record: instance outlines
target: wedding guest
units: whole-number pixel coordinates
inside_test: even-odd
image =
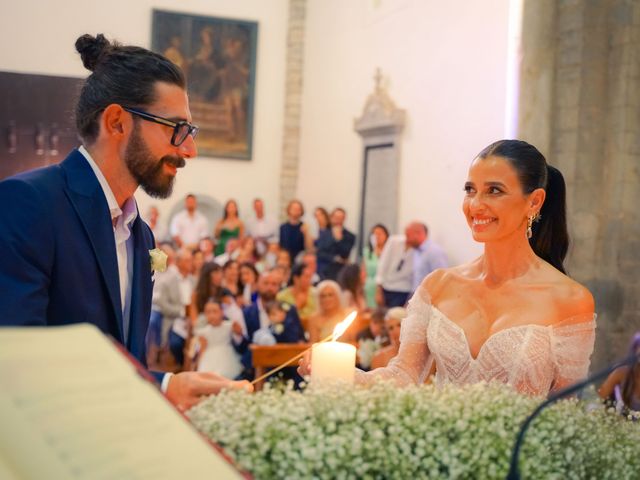
[[[327,279],[336,280],[339,271],[347,262],[355,242],[355,235],[344,227],[344,223],[346,216],[346,211],[339,207],[334,209],[331,215],[331,228],[322,230],[316,243],[318,264],[318,273],[322,279]]]
[[[400,333],[402,320],[407,317],[407,310],[401,307],[393,307],[386,312],[385,319],[385,327],[390,343],[390,345],[379,350],[373,357],[371,363],[371,369],[374,369],[387,366],[387,365],[398,353],[400,345]]]
[[[640,363],[637,362],[631,366],[622,366],[613,371],[607,378],[598,391],[599,396],[613,406],[620,412],[624,414],[631,410],[632,411],[640,412]]]
[[[214,260],[217,263],[221,266],[224,266],[228,261],[232,260],[236,260],[240,254],[240,241],[236,238],[229,238],[226,244],[224,253],[216,256]]]
[[[355,264],[346,264],[340,271],[338,275],[337,281],[341,288],[343,293],[344,302],[346,307],[352,310],[357,310],[358,312],[362,312],[367,309],[366,301],[364,293],[363,275],[363,271],[361,267]]]
[[[386,227],[381,224],[377,224],[372,227],[370,234],[367,239],[367,245],[363,252],[363,267],[366,273],[365,288],[364,286],[367,306],[370,308],[374,308],[378,305],[376,301],[376,277],[379,260],[383,249],[389,237],[389,233]]]
[[[276,299],[281,302],[285,302],[296,307],[302,324],[305,331],[307,331],[309,318],[315,313],[317,308],[316,301],[316,290],[311,284],[312,273],[311,269],[304,264],[295,264],[292,270],[290,284],[288,287],[282,290],[277,294]]]
[[[302,257],[301,262],[305,264],[309,269],[312,273],[311,282],[313,286],[317,285],[321,281],[320,277],[317,272],[317,257],[315,253],[311,252],[305,252]]]
[[[243,317],[234,328],[234,343],[242,356],[242,362],[246,370],[246,376],[252,376],[252,360],[251,353],[248,347],[252,340],[255,332],[261,328],[268,328],[270,321],[265,309],[265,305],[270,302],[275,300],[279,289],[279,284],[277,276],[271,271],[261,273],[258,282],[258,299],[248,307],[243,308]],[[295,323],[300,323],[297,310],[293,307],[287,312],[287,316],[291,316],[290,322]]]
[[[199,278],[201,270],[205,262],[203,252],[197,249],[193,253],[192,275],[195,279]]]
[[[210,262],[214,261],[215,257],[214,252],[214,243],[211,237],[207,236],[200,240],[198,249],[202,252],[203,256],[203,260],[206,262]]]
[[[197,200],[194,194],[188,194],[185,199],[185,209],[177,213],[171,221],[170,229],[170,233],[176,245],[179,247],[195,249],[202,238],[206,237],[209,231],[209,225],[207,220],[204,215],[197,210]]]
[[[269,243],[278,243],[278,238],[279,228],[277,220],[273,215],[265,213],[264,208],[264,203],[262,199],[256,198],[253,202],[254,216],[247,221],[247,234],[255,240],[257,250],[260,256],[265,254]]]
[[[401,385],[422,383],[429,371],[431,359],[436,361],[435,385],[499,381],[510,385],[520,393],[532,395],[545,395],[578,381],[587,374],[595,338],[594,298],[587,289],[566,275],[563,263],[569,245],[566,221],[565,184],[561,172],[547,163],[545,157],[533,146],[520,140],[500,140],[483,149],[472,162],[464,188],[463,212],[474,240],[484,243],[484,252],[479,258],[460,266],[433,271],[415,293],[408,307],[408,317],[403,321],[398,354],[387,367],[356,375],[357,383],[368,383],[377,378],[391,378]],[[300,372],[309,374],[309,357],[301,362]]]
[[[287,207],[287,222],[280,225],[279,238],[279,242],[280,248],[287,251],[292,261],[296,260],[299,253],[305,250],[310,250],[312,247],[312,241],[308,227],[302,220],[304,213],[304,208],[301,202],[297,200],[291,200]]]
[[[287,286],[289,282],[291,272],[292,260],[290,256],[288,251],[280,249],[277,255],[276,263],[275,267],[282,269],[283,273],[283,279],[282,284],[283,288]]]
[[[228,308],[233,309],[235,304],[232,293],[223,286],[223,272],[221,266],[212,262],[208,262],[203,266],[200,276],[197,281],[191,300],[189,308],[189,317],[194,327],[204,326],[198,323],[200,316],[204,311],[204,305],[210,297],[221,304],[224,310]],[[237,318],[237,314],[235,315],[224,312],[227,318]]]
[[[239,217],[238,207],[235,200],[228,200],[225,205],[224,208],[223,218],[218,221],[215,228],[214,236],[216,240],[216,244],[214,252],[216,256],[222,255],[226,250],[226,244],[232,238],[241,240],[244,235],[244,225],[242,221]]]
[[[428,238],[428,228],[424,223],[416,222],[411,222],[405,230],[406,242],[412,249],[412,292],[416,290],[426,276],[436,269],[444,268],[448,267],[448,261],[444,250],[432,240]]]
[[[238,302],[242,307],[247,306],[256,301],[258,294],[257,285],[259,274],[254,265],[250,262],[245,262],[240,265],[240,276],[241,296],[238,300]]]
[[[330,280],[324,280],[317,285],[316,289],[318,296],[318,312],[310,317],[308,322],[309,342],[314,343],[319,342],[331,334],[338,323],[344,320],[351,311],[344,306],[341,289],[337,282]],[[355,334],[351,328],[341,337],[341,341],[346,341],[355,340]]]
[[[314,244],[316,243],[321,231],[330,228],[331,223],[330,221],[330,217],[328,212],[325,208],[321,207],[317,207],[314,211],[314,217],[316,224],[316,229],[315,233]]]
[[[168,271],[169,275],[161,284],[161,289],[158,295],[155,309],[162,314],[162,344],[165,345],[168,338],[169,348],[177,364],[182,367],[184,360],[184,351],[185,343],[189,336],[189,326],[187,322],[187,309],[191,302],[194,287],[193,266],[193,255],[189,249],[181,249],[177,254],[175,270]]]
[[[249,236],[245,236],[240,242],[236,259],[240,263],[249,262],[253,264],[258,261],[259,257],[257,250],[256,244],[253,238]]]
[[[294,307],[286,302],[272,301],[267,303],[264,307],[270,322],[268,327],[262,327],[255,332],[251,343],[262,345],[273,345],[277,343],[297,343],[305,341],[304,332],[299,321],[296,321],[295,317],[286,315]]]
[[[242,293],[240,285],[240,277],[239,264],[234,260],[227,261],[223,267],[223,280],[222,285],[225,289],[229,291],[234,298],[238,296]]]
[[[200,345],[200,352],[196,371],[207,371],[216,373],[231,379],[235,378],[242,372],[242,366],[238,354],[232,346],[232,322],[224,319],[223,310],[221,304],[213,298],[209,298],[205,303],[203,315],[207,324],[196,331],[196,335]]]
[[[167,229],[165,225],[159,221],[160,214],[158,208],[154,205],[149,207],[147,214],[147,220],[149,227],[153,233],[155,240],[157,245],[167,239],[168,233]]]
[[[407,233],[409,225],[405,229],[405,235],[393,235],[389,237],[381,253],[378,263],[376,278],[376,303],[380,306],[384,306],[388,308],[405,305],[413,290],[413,283],[414,279],[413,270],[414,254]]]

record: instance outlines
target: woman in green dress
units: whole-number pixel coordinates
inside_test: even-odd
[[[372,227],[368,240],[368,245],[364,248],[363,255],[363,267],[366,271],[365,291],[366,305],[371,308],[376,308],[377,304],[375,299],[376,287],[376,274],[379,258],[389,235],[388,229],[383,224],[377,224]]]
[[[235,200],[230,200],[225,204],[223,218],[219,220],[216,225],[214,235],[216,239],[215,255],[217,256],[225,253],[226,245],[229,239],[236,238],[240,240],[244,237],[244,225],[239,216],[237,204]]]

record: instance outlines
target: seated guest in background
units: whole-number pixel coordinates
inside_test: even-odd
[[[210,262],[214,261],[215,257],[214,252],[214,243],[211,237],[207,236],[200,240],[198,249],[203,253],[203,258],[204,262]]]
[[[364,249],[363,254],[363,268],[366,274],[365,287],[364,287],[367,306],[374,309],[377,305],[376,298],[376,276],[379,259],[383,249],[389,237],[389,233],[386,227],[381,224],[375,224],[372,228],[367,240],[367,245]]]
[[[425,224],[418,222],[412,222],[405,231],[407,244],[413,249],[412,274],[412,291],[416,290],[426,276],[436,269],[449,267],[446,255],[443,249],[428,237],[428,229]]]
[[[257,262],[259,258],[258,252],[257,252],[255,240],[251,236],[246,236],[239,242],[238,253],[235,259],[240,263],[249,262],[253,264]]]
[[[317,257],[315,253],[311,252],[305,252],[302,257],[301,262],[305,264],[309,269],[312,273],[311,282],[314,286],[318,284],[321,280],[317,272]]]
[[[194,288],[194,278],[192,274],[193,264],[193,255],[189,249],[181,249],[178,253],[176,259],[176,269],[167,270],[168,276],[161,282],[154,309],[162,314],[162,333],[163,345],[168,337],[169,347],[177,364],[181,366],[184,361],[184,347],[190,332],[190,327],[186,319],[187,309],[190,304]]]
[[[279,290],[279,285],[277,276],[272,271],[268,271],[261,274],[258,281],[258,297],[256,301],[243,309],[243,318],[238,325],[234,326],[234,343],[241,354],[243,364],[249,376],[251,375],[252,365],[251,353],[248,347],[251,342],[256,331],[261,328],[268,328],[270,324],[269,318],[265,309],[265,305],[270,302],[274,301]],[[299,322],[298,314],[295,308],[291,308],[286,316],[295,316],[295,320],[290,320]]]
[[[203,324],[198,323],[204,310],[204,305],[209,298],[212,298],[221,304],[226,318],[237,321],[242,315],[240,308],[238,307],[232,294],[227,289],[223,287],[223,272],[221,266],[213,262],[209,262],[204,265],[194,291],[189,309],[189,317],[192,323],[196,327],[203,326]]]
[[[276,266],[282,269],[284,273],[283,283],[282,284],[283,288],[288,285],[291,272],[292,260],[290,256],[288,251],[280,249],[277,255],[275,268]]]
[[[287,315],[290,310],[296,307],[284,302],[280,302],[276,300],[267,303],[264,307],[270,321],[269,327],[262,327],[255,332],[252,339],[252,343],[260,345],[273,345],[277,343],[294,343],[305,342],[304,332],[300,323],[296,316],[292,315]]]
[[[238,304],[242,306],[242,307],[247,306],[256,301],[258,294],[257,285],[259,274],[252,262],[244,262],[240,264],[240,279],[241,295],[237,299]]]
[[[210,297],[205,303],[203,316],[206,324],[195,331],[200,348],[199,359],[197,363],[197,371],[210,371],[231,379],[235,378],[242,372],[242,365],[238,354],[232,346],[232,323],[224,318],[221,303]]]
[[[225,289],[229,291],[234,298],[242,294],[240,287],[240,279],[239,264],[234,260],[229,260],[224,264],[223,269],[223,278],[222,285]]]
[[[413,263],[414,257],[412,248],[406,235],[391,235],[387,241],[383,249],[379,259],[376,277],[377,288],[376,295],[376,301],[380,306],[384,306],[388,308],[405,305],[413,289]]]
[[[156,245],[167,240],[168,233],[166,226],[159,221],[159,216],[160,216],[158,208],[154,205],[149,207],[147,214],[147,220],[149,228],[152,230],[156,243]]]
[[[335,280],[340,270],[347,262],[355,242],[355,235],[343,227],[346,216],[346,211],[339,207],[334,209],[331,215],[331,228],[322,230],[316,243],[318,264],[318,272],[321,278]]]
[[[329,214],[325,208],[321,207],[317,207],[314,211],[315,226],[314,239],[314,246],[316,243],[321,231],[330,228],[330,219]]]
[[[331,335],[335,326],[340,322],[346,318],[348,314],[352,311],[344,306],[340,286],[334,280],[326,280],[319,283],[316,289],[318,296],[318,312],[310,317],[308,324],[309,342],[314,343],[318,342]],[[355,341],[356,333],[353,332],[353,328],[350,327],[341,338],[341,341]]]
[[[343,292],[344,303],[347,308],[354,309],[362,312],[367,309],[367,307],[364,292],[363,275],[363,271],[361,267],[355,264],[346,264],[340,271],[338,275],[337,281]]]
[[[252,237],[256,243],[256,248],[260,256],[265,254],[270,243],[278,243],[279,226],[275,216],[265,213],[264,208],[264,203],[262,199],[256,198],[253,202],[254,215],[247,222],[247,235]]]
[[[267,252],[260,258],[255,262],[256,269],[261,273],[269,270],[276,266],[278,254],[280,247],[278,243],[270,243],[267,248]]]
[[[158,247],[167,255],[166,270],[163,272],[155,272],[154,277],[154,284],[152,298],[152,306],[146,340],[146,350],[148,367],[158,371],[158,365],[163,349],[168,346],[168,326],[162,334],[163,327],[162,323],[163,319],[163,315],[158,304],[160,293],[163,289],[162,283],[168,278],[171,278],[177,269],[175,265],[176,253],[170,243],[161,243]]]
[[[280,291],[277,295],[276,299],[281,302],[285,302],[296,307],[302,324],[306,331],[310,316],[316,313],[316,290],[311,284],[312,273],[311,269],[304,264],[298,264],[294,265],[291,274],[290,286]]]
[[[286,267],[281,265],[277,265],[270,270],[276,277],[278,284],[280,290],[287,287],[289,280],[290,273]]]
[[[598,391],[599,396],[617,409],[621,413],[626,414],[630,410],[640,412],[640,362],[633,365],[620,367],[613,371],[602,385]]]
[[[201,270],[205,262],[204,257],[204,253],[197,249],[193,251],[192,274],[194,279],[199,278]]]
[[[226,244],[225,252],[215,257],[214,261],[221,266],[224,266],[228,261],[237,259],[240,253],[240,241],[235,238],[229,238]]]
[[[390,360],[394,358],[398,354],[400,345],[400,333],[402,320],[407,316],[407,311],[401,307],[393,307],[386,312],[385,319],[385,328],[389,338],[390,345],[379,350],[373,357],[371,363],[371,369],[374,369],[387,366]]]
[[[280,225],[279,236],[279,242],[280,248],[286,250],[289,254],[290,258],[295,261],[299,253],[305,250],[310,250],[312,247],[312,240],[309,231],[308,226],[301,221],[304,214],[304,208],[301,202],[297,200],[291,200],[287,207],[287,222]]]
[[[231,238],[242,239],[244,235],[244,225],[239,216],[238,207],[235,200],[228,200],[225,205],[224,208],[223,218],[218,221],[215,228],[214,236],[216,240],[216,244],[214,253],[216,256],[221,255],[226,252],[226,244]]]
[[[204,215],[197,210],[197,200],[194,194],[188,194],[185,199],[185,209],[177,213],[171,221],[170,232],[172,238],[175,244],[179,247],[194,249],[197,248],[199,241],[208,235],[209,229],[209,225],[207,220]]]
[[[385,321],[386,309],[382,308],[378,308],[364,314],[368,320],[368,326],[357,334],[358,349],[357,354],[358,362],[358,366],[365,371],[371,369],[371,362],[374,355],[378,351],[383,347],[389,344],[385,328]]]

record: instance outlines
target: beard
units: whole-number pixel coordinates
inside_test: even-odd
[[[130,173],[147,194],[156,198],[166,198],[170,196],[174,187],[175,176],[164,173],[164,163],[180,168],[184,167],[186,162],[182,157],[175,155],[167,155],[162,157],[158,160],[155,159],[148,146],[141,136],[138,128],[136,125],[125,151],[125,163]]]

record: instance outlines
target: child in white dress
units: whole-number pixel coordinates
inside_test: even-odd
[[[232,330],[231,322],[224,319],[222,307],[215,299],[211,298],[205,303],[203,314],[206,319],[207,324],[196,332],[200,342],[201,352],[198,362],[197,371],[207,371],[216,373],[228,378],[232,379],[238,376],[242,372],[242,367],[239,356],[234,349],[231,342]]]

